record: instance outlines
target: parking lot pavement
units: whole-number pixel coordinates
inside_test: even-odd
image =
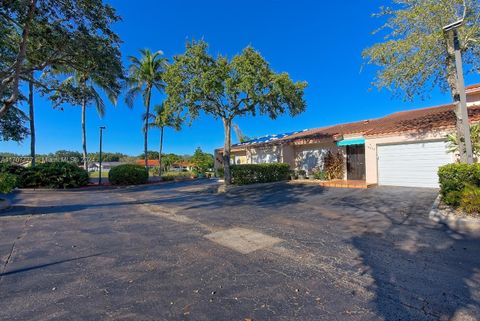
[[[12,196],[14,208],[0,215],[0,320],[323,320],[480,320],[480,241],[475,236],[458,234],[428,219],[428,212],[437,194],[436,190],[407,188],[331,189],[311,185],[269,184],[247,189],[236,189],[224,194],[212,193],[214,181],[197,181],[126,188],[89,189],[66,191],[23,191]]]

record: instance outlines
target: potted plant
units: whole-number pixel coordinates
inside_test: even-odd
[[[306,177],[306,171],[302,169],[298,170],[297,173],[298,179],[305,179]]]
[[[323,170],[319,169],[317,169],[313,172],[313,176],[312,177],[317,180],[322,180],[322,181],[326,180],[326,174]]]

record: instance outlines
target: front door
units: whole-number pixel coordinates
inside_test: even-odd
[[[365,145],[348,145],[347,148],[347,179],[354,180],[365,180]]]

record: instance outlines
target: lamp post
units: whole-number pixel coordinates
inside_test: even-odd
[[[99,151],[99,185],[103,184],[102,183],[102,146],[103,130],[107,128],[104,126],[100,126],[99,128],[100,132],[100,136]]]
[[[463,73],[463,67],[460,43],[458,35],[458,28],[462,26],[464,21],[462,19],[444,27],[443,31],[449,36],[449,40],[453,42],[453,46],[455,58],[457,92],[458,90],[459,98],[455,97],[456,103],[457,127],[461,134],[458,138],[458,144],[461,160],[469,164],[473,164],[473,153],[471,139],[469,122],[465,88]]]

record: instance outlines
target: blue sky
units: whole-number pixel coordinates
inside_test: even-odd
[[[435,91],[428,100],[407,102],[395,98],[386,90],[379,91],[371,86],[375,71],[373,66],[362,67],[361,51],[380,39],[371,36],[372,31],[381,25],[381,20],[370,16],[389,1],[370,1],[344,0],[329,2],[313,0],[247,0],[237,1],[215,0],[181,0],[177,1],[143,0],[133,1],[110,0],[124,20],[113,27],[123,39],[122,52],[125,64],[127,55],[137,55],[140,48],[163,51],[167,57],[184,52],[186,40],[202,38],[209,43],[211,52],[232,56],[248,45],[255,47],[270,62],[274,71],[287,71],[294,80],[305,80],[310,84],[306,90],[307,111],[296,118],[280,117],[274,121],[264,117],[243,117],[235,121],[247,136],[259,136],[383,116],[392,112],[447,103],[451,100],[448,95]],[[143,107],[139,98],[133,109],[127,108],[122,97],[116,107],[108,105],[105,117],[101,120],[92,106],[87,113],[87,135],[89,152],[98,151],[98,127],[104,124],[107,128],[104,135],[104,150],[137,155],[143,151],[143,140],[141,118]],[[54,110],[48,101],[36,96],[37,153],[46,153],[61,149],[81,150],[80,107],[66,106],[62,110]],[[164,151],[183,154],[192,153],[197,146],[209,152],[223,145],[223,128],[221,122],[203,114],[189,127],[185,127],[179,132],[167,129]],[[0,151],[29,154],[29,138],[21,144],[0,142]],[[158,130],[151,130],[149,137],[149,148],[157,151],[159,140]],[[480,82],[480,76],[474,75],[466,77],[466,84]],[[151,103],[159,103],[164,97],[156,92]]]

